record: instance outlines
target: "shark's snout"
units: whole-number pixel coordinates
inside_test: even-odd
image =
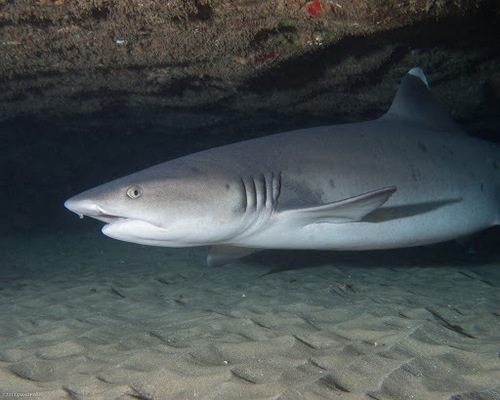
[[[117,217],[109,214],[93,201],[88,199],[84,199],[78,198],[80,196],[76,196],[69,199],[64,202],[64,207],[73,212],[81,218],[85,216],[94,218],[108,222],[108,220],[116,218]]]
[[[91,217],[107,223],[110,223],[122,218],[122,217],[108,213],[92,200],[83,198],[83,199],[78,197],[80,196],[76,196],[69,199],[64,202],[64,206],[69,210],[75,213],[81,218],[85,216]]]
[[[82,218],[84,215],[89,216],[93,216],[99,214],[98,206],[93,202],[86,199],[79,199],[76,197],[72,197],[64,202],[64,206],[69,210],[77,214]]]

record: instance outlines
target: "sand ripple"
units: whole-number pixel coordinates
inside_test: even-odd
[[[284,269],[288,262],[262,258],[211,270],[204,265],[204,250],[170,250],[141,247],[107,241],[99,237],[49,237],[32,240],[30,250],[16,253],[16,238],[4,243],[0,305],[0,396],[27,395],[43,399],[287,399],[411,399],[500,400],[500,266],[493,263],[482,265],[407,265],[390,260],[373,263],[370,258],[339,261],[332,255],[309,262],[309,255],[299,263],[289,262],[295,269]]]

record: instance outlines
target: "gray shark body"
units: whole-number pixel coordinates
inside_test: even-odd
[[[305,249],[362,250],[407,247],[444,241],[473,233],[499,223],[500,148],[495,145],[467,135],[443,112],[431,94],[422,70],[414,68],[405,77],[388,113],[374,121],[305,129],[278,134],[207,150],[169,161],[91,189],[66,201],[65,206],[73,212],[106,222],[102,233],[117,239],[148,245],[175,247],[214,245],[208,260],[211,265],[261,249]]]

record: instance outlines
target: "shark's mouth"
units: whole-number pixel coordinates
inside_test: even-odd
[[[162,246],[166,245],[165,237],[166,231],[163,229],[149,222],[138,219],[124,218],[107,215],[102,215],[98,218],[107,223],[101,229],[102,233],[112,238],[129,242],[148,245]]]
[[[141,219],[121,216],[117,215],[110,214],[106,212],[99,207],[97,207],[98,214],[93,215],[89,215],[90,217],[103,222],[107,224],[103,227],[106,231],[110,230],[113,225],[113,228],[120,226],[120,231],[124,226],[130,227],[131,230],[139,226],[144,229],[146,226],[150,229],[160,229],[162,228],[150,222]]]
[[[117,239],[142,244],[148,244],[160,246],[164,245],[165,229],[153,223],[141,219],[114,214],[91,201],[87,200],[80,200],[72,198],[65,202],[65,207],[77,214],[81,219],[85,216],[106,223],[102,228],[102,232],[108,236]]]
[[[106,223],[107,224],[111,224],[127,220],[131,220],[129,218],[108,214],[102,213],[104,214],[93,215],[89,217],[102,221]]]
[[[98,220],[107,224],[113,224],[119,222],[133,220],[133,219],[126,217],[109,213],[98,205],[96,205],[90,210],[84,210],[87,211],[79,215],[81,219],[85,216]]]

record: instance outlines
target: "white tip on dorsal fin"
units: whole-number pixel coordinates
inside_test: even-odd
[[[408,74],[416,77],[420,79],[427,87],[430,91],[430,87],[426,76],[422,69],[418,67],[416,67],[407,72],[409,73]]]
[[[401,83],[389,111],[381,118],[398,118],[417,123],[431,129],[445,131],[462,131],[459,127],[445,111],[441,107],[430,91],[429,84],[425,75],[421,68],[415,67],[408,72]]]

